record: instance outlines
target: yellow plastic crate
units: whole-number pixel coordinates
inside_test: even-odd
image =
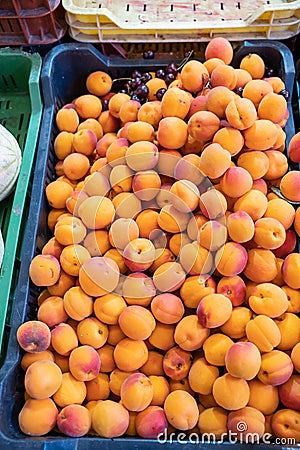
[[[166,41],[170,42],[183,41],[208,41],[215,36],[229,37],[233,41],[238,41],[246,39],[286,39],[296,35],[300,29],[300,0],[203,0],[199,1],[165,0],[62,0],[62,5],[66,11],[65,15],[71,37],[78,41],[87,42],[113,42],[117,43],[132,42],[159,42]]]

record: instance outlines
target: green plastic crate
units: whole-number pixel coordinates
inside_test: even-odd
[[[22,162],[18,179],[13,192],[4,200],[0,204],[0,225],[5,245],[4,256],[0,273],[0,365],[2,364],[5,356],[6,343],[9,335],[9,327],[10,313],[18,278],[20,260],[19,258],[29,205],[30,178],[34,161],[36,145],[40,126],[42,111],[42,105],[39,82],[42,60],[39,54],[29,54],[17,49],[4,48],[0,50],[0,123],[4,126],[14,135],[18,142],[22,153]]]

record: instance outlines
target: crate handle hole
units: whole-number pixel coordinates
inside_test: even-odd
[[[24,113],[21,113],[20,116],[19,123],[19,127],[18,127],[20,131],[22,128],[24,117]]]
[[[13,75],[10,74],[10,79],[12,84],[16,89],[17,85],[16,82],[13,76]]]
[[[7,88],[9,86],[8,82],[5,76],[5,75],[2,74],[2,78],[3,82]]]
[[[12,31],[13,33],[14,29],[11,21],[8,19],[7,23],[8,23],[11,33]]]

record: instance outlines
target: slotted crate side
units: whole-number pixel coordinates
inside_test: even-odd
[[[53,10],[60,4],[60,0],[1,0],[0,5],[0,17],[4,18],[19,17],[34,17],[44,15]]]
[[[15,292],[20,266],[20,252],[29,205],[28,188],[34,160],[35,152],[42,112],[42,107],[39,83],[39,79],[42,61],[38,54],[29,54],[16,50],[6,49],[0,49],[0,123],[4,126],[14,135],[18,142],[22,153],[22,162],[18,179],[13,192],[0,205],[0,225],[3,235],[5,246],[4,257],[0,273],[0,290],[1,294],[0,311],[0,334],[1,362],[5,355],[5,347],[3,340],[9,336],[10,312]]]
[[[65,34],[67,29],[67,25],[64,19],[64,10],[59,0],[55,0],[52,4],[55,6],[53,10],[49,10],[38,15],[38,10],[28,10],[26,14],[12,15],[2,15],[0,9],[0,46],[29,45],[36,45],[53,43],[61,39]],[[33,0],[37,2],[42,0]]]
[[[231,0],[208,0],[204,2],[185,2],[176,0],[165,2],[158,0],[149,2],[141,1],[132,2],[125,0],[118,1],[110,0],[61,0],[66,12],[66,19],[71,37],[81,42],[141,42],[146,39],[153,42],[166,41],[170,42],[183,41],[207,41],[216,36],[230,34],[230,39],[236,41],[247,39],[285,39],[295,35],[299,32],[300,12],[300,1],[296,0],[288,2],[281,0],[257,0],[250,2],[246,0],[235,1]]]
[[[38,147],[38,152],[28,221],[25,232],[25,239],[22,251],[22,260],[16,298],[14,306],[7,358],[0,372],[0,412],[2,419],[0,423],[0,448],[5,450],[17,443],[20,447],[33,449],[98,450],[100,446],[104,450],[111,450],[115,447],[127,450],[134,448],[146,450],[160,449],[161,445],[158,441],[127,437],[115,439],[105,439],[93,436],[86,436],[82,438],[69,438],[58,434],[54,431],[42,438],[26,437],[19,432],[17,416],[24,401],[23,373],[19,363],[22,354],[16,340],[16,332],[20,324],[27,320],[36,319],[37,297],[40,290],[31,283],[28,276],[28,267],[33,257],[39,252],[49,236],[47,225],[48,204],[45,195],[44,187],[55,178],[54,169],[56,161],[53,149],[53,142],[58,131],[55,124],[55,115],[59,108],[76,96],[86,93],[85,82],[86,78],[93,70],[107,70],[113,78],[130,75],[133,67],[144,71],[160,69],[171,60],[125,60],[121,58],[112,59],[103,57],[93,45],[72,43],[56,46],[45,56],[41,78],[44,103],[44,109]],[[261,42],[246,42],[235,50],[233,65],[237,68],[242,58],[251,51],[261,55],[269,68],[274,69],[276,74],[284,79],[287,89],[292,89],[294,78],[294,70],[292,54],[285,45],[278,42],[263,41]],[[293,116],[288,121],[287,133],[293,134]],[[180,443],[165,443],[166,448],[180,448]],[[235,450],[237,445],[223,443],[229,450]],[[190,450],[196,447],[192,444],[186,444],[185,448]],[[267,450],[267,446],[261,443],[260,450]],[[282,446],[274,445],[274,450],[279,450]]]

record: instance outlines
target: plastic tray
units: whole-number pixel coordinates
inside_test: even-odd
[[[59,0],[0,0],[0,46],[31,45],[50,44],[59,40],[65,35],[67,29],[67,25],[64,19],[64,10]]]
[[[38,54],[28,54],[17,50],[6,49],[0,49],[0,123],[6,127],[16,138],[21,149],[23,157],[18,180],[14,191],[5,200],[0,203],[0,227],[3,234],[5,245],[5,252],[0,274],[0,290],[1,294],[0,309],[0,349],[3,339],[9,335],[9,317],[10,307],[14,297],[17,282],[20,263],[20,247],[22,242],[23,230],[25,224],[30,202],[27,192],[32,169],[42,112],[42,107],[39,84],[39,80],[42,61]],[[3,359],[5,347],[3,342],[2,354]]]
[[[16,340],[16,330],[23,321],[36,318],[37,298],[39,291],[29,280],[28,269],[31,260],[41,249],[50,235],[47,228],[47,217],[48,207],[44,190],[45,186],[54,179],[54,168],[56,161],[53,150],[53,144],[57,131],[55,123],[55,114],[61,106],[85,91],[85,81],[88,74],[96,70],[104,70],[109,72],[113,78],[124,76],[131,73],[133,66],[148,71],[162,66],[164,61],[150,60],[125,60],[120,58],[110,59],[103,56],[90,44],[81,44],[71,43],[56,46],[45,56],[41,78],[45,105],[38,148],[37,160],[33,182],[32,195],[22,254],[22,261],[12,319],[12,324],[7,355],[5,363],[0,371],[0,446],[2,450],[10,448],[57,450],[61,449],[94,450],[98,449],[109,450],[114,448],[127,449],[157,449],[162,447],[157,441],[134,438],[103,439],[99,437],[91,436],[75,439],[56,434],[54,431],[42,438],[26,437],[19,431],[17,418],[24,401],[23,372],[19,364],[21,352]],[[238,66],[241,58],[250,52],[256,52],[264,58],[268,67],[273,68],[285,81],[287,89],[292,89],[294,78],[294,68],[292,55],[286,46],[278,42],[258,41],[256,42],[246,42],[236,50],[233,65]],[[292,114],[288,121],[287,132],[291,137],[294,131]],[[166,443],[163,448],[182,448],[180,443]],[[225,447],[235,449],[236,445],[224,443]],[[195,449],[194,444],[187,444],[184,448]],[[273,450],[278,450],[281,446],[273,445]],[[263,450],[263,444],[259,447]]]
[[[150,1],[134,0],[61,0],[66,12],[66,19],[71,37],[78,41],[87,42],[146,42],[208,41],[215,36],[229,35],[231,41],[239,41],[247,39],[273,39],[282,40],[296,35],[299,31],[300,15],[300,1],[270,0],[206,0],[201,2],[176,0],[154,0]]]

